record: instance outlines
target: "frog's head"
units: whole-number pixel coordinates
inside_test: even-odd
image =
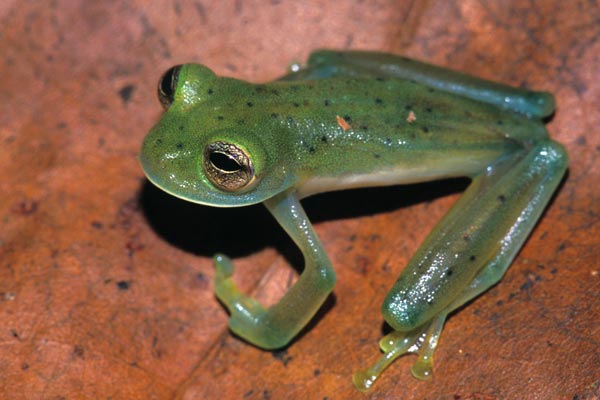
[[[195,203],[223,207],[243,206],[261,202],[291,187],[294,179],[289,175],[280,159],[282,153],[259,132],[253,132],[254,128],[226,123],[232,116],[223,117],[223,101],[212,101],[216,98],[222,98],[218,91],[225,91],[235,98],[237,90],[243,90],[244,82],[218,77],[208,68],[193,63],[174,67],[167,71],[159,82],[158,91],[159,99],[166,111],[159,122],[155,125],[144,140],[140,157],[142,168],[151,182],[172,195]]]

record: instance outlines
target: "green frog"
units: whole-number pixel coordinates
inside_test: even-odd
[[[411,352],[419,355],[411,370],[415,377],[425,379],[431,376],[434,352],[447,315],[498,283],[535,225],[565,173],[569,161],[564,147],[549,138],[543,121],[554,113],[555,103],[552,94],[510,87],[398,56],[372,52],[319,50],[311,55],[305,66],[292,68],[288,74],[272,82],[259,84],[218,76],[205,66],[194,64],[176,66],[167,71],[159,82],[158,95],[166,112],[145,138],[140,157],[142,168],[150,181],[170,194],[195,203],[219,207],[236,207],[263,203],[300,249],[306,263],[299,278],[278,303],[268,308],[241,292],[232,281],[233,266],[229,258],[219,253],[214,257],[216,297],[230,310],[230,330],[263,350],[285,347],[310,320],[334,288],[336,277],[328,257],[299,200],[314,193],[360,187],[405,184],[454,177],[470,177],[471,185],[429,235],[392,286],[382,305],[383,317],[394,331],[379,341],[384,355],[371,367],[356,373],[352,381],[361,392],[369,389],[381,373],[398,356]]]

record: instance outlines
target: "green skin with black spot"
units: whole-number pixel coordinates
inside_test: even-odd
[[[561,145],[549,139],[542,120],[554,112],[554,99],[550,94],[509,87],[397,56],[378,53],[320,51],[312,54],[306,66],[273,82],[260,85],[218,76],[204,66],[189,64],[180,68],[172,103],[144,141],[140,160],[147,177],[162,189],[185,200],[220,207],[242,206],[263,202],[304,253],[305,268],[298,281],[277,304],[267,309],[240,292],[231,280],[232,264],[224,255],[215,255],[215,287],[217,296],[231,312],[230,329],[258,347],[270,349],[284,347],[313,316],[332,289],[336,279],[327,256],[298,200],[313,193],[355,187],[411,183],[458,176],[473,178],[469,188],[427,238],[383,301],[383,315],[394,331],[379,343],[385,354],[374,366],[353,376],[359,390],[367,390],[391,360],[409,351],[420,354],[412,373],[420,379],[431,375],[432,358],[446,315],[499,281],[532,229],[567,168],[567,155]],[[252,162],[256,179],[250,186],[234,192],[217,188],[204,173],[204,148],[214,142],[230,143],[244,150]]]

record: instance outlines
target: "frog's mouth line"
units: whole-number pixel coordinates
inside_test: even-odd
[[[256,185],[247,192],[243,193],[225,192],[217,188],[213,187],[211,183],[203,181],[199,179],[189,180],[178,180],[174,173],[166,176],[161,173],[157,173],[157,167],[155,163],[148,160],[141,154],[137,158],[146,177],[154,186],[173,196],[182,200],[197,204],[208,206],[223,208],[229,208],[246,206],[261,203],[266,199],[258,195],[260,193],[256,189]]]

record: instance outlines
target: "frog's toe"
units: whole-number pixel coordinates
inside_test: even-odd
[[[229,258],[222,254],[216,254],[213,258],[214,264],[216,271],[214,279],[215,289],[215,293],[218,299],[222,302],[231,310],[239,299],[243,296],[232,279],[233,268],[233,264]]]
[[[216,269],[217,275],[214,279],[225,279],[231,277],[233,273],[233,264],[230,258],[223,254],[218,253],[214,255],[213,259],[214,265]]]
[[[415,336],[415,332],[404,333],[395,331],[385,336],[379,343],[380,347],[384,353],[375,363],[366,369],[357,371],[353,376],[353,383],[358,390],[364,392],[368,390],[375,382],[383,371],[397,358],[411,351],[415,344]],[[416,336],[420,336],[420,331]]]
[[[414,377],[421,380],[426,380],[430,378],[432,374],[433,370],[433,350],[429,352],[425,351],[419,354],[419,359],[412,365],[411,372]]]
[[[433,354],[438,342],[439,337],[445,320],[445,315],[441,315],[432,320],[430,323],[409,332],[405,332],[395,331],[385,336],[379,343],[381,349],[384,353],[373,365],[364,370],[357,371],[353,377],[353,383],[357,389],[364,392],[370,388],[386,368],[397,358],[408,353],[416,353],[419,357],[411,369],[412,374],[417,378],[423,380],[430,378],[432,374],[433,366]]]

